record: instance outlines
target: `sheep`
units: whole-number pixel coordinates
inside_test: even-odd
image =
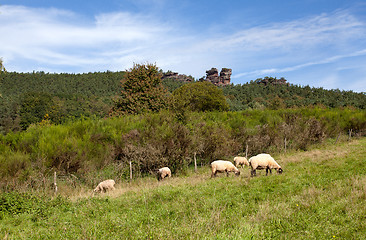
[[[95,189],[94,188],[93,193],[98,192],[106,192],[108,190],[115,190],[114,184],[115,186],[115,181],[111,179],[109,179],[104,181],[103,181],[99,183]]]
[[[217,172],[221,172],[219,173],[226,172],[227,174],[227,176],[229,176],[229,172],[234,172],[236,176],[240,175],[240,171],[234,166],[234,164],[229,161],[221,160],[217,160],[211,163],[212,172],[211,177],[216,177]]]
[[[164,168],[160,168],[157,172],[157,177],[158,181],[162,180],[167,177],[169,177],[170,179],[171,175],[171,170],[167,167],[162,167]]]
[[[243,167],[244,165],[249,166],[249,163],[246,157],[242,157],[238,156],[236,157],[234,157],[234,163],[237,168],[241,165]]]
[[[280,174],[283,172],[282,167],[268,154],[259,154],[256,156],[254,156],[249,159],[249,163],[251,167],[251,176],[255,176],[256,174],[256,170],[266,169],[266,177],[268,174],[268,170],[271,174],[272,173],[272,169],[274,169]]]

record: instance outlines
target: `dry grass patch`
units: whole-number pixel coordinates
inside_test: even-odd
[[[324,146],[315,146],[317,148],[302,152],[298,151],[292,152],[288,154],[281,154],[276,157],[279,159],[280,166],[282,162],[285,166],[288,163],[297,163],[305,161],[316,162],[321,162],[336,158],[340,159],[345,157],[353,153],[355,147],[357,147],[364,142],[366,142],[364,138],[360,140],[352,141],[342,143],[335,145],[330,145],[328,144]]]

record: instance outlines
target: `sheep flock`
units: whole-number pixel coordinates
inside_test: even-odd
[[[233,172],[236,176],[240,176],[239,166],[243,167],[248,165],[251,169],[251,175],[252,177],[256,176],[256,170],[266,170],[266,177],[268,173],[272,174],[272,169],[276,170],[279,175],[283,172],[282,168],[274,159],[271,155],[263,153],[257,155],[252,157],[247,160],[247,158],[238,156],[234,158],[233,162],[224,160],[216,160],[211,163],[211,178],[216,177],[218,173],[225,173],[228,177],[230,172]],[[115,190],[115,181],[112,179],[101,181],[93,191],[93,193],[102,193]],[[157,178],[157,180],[160,181],[166,178],[171,178],[172,174],[171,170],[167,167],[163,167],[155,171]]]

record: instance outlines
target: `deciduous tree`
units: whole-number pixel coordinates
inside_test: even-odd
[[[122,82],[122,89],[119,97],[115,101],[114,106],[111,111],[111,115],[130,114],[137,114],[149,111],[155,112],[167,107],[168,103],[168,93],[162,84],[161,73],[156,65],[152,64],[134,64],[133,68],[129,69],[126,73]]]

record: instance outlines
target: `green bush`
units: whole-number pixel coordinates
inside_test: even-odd
[[[186,84],[181,87],[177,89],[173,92],[173,107],[177,112],[192,111],[204,112],[207,111],[225,111],[229,109],[226,99],[221,89],[209,82],[196,82],[192,83]]]

